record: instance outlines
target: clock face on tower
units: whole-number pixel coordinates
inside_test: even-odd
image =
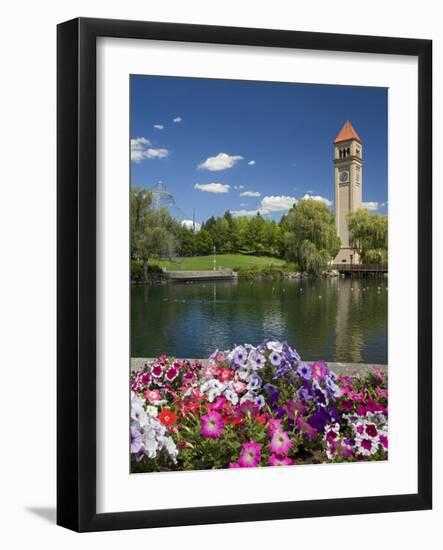
[[[345,170],[342,170],[340,174],[340,181],[341,183],[345,183],[348,182],[349,178],[349,171]]]

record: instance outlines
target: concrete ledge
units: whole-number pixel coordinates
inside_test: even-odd
[[[350,376],[358,374],[362,374],[368,371],[374,370],[376,368],[380,368],[382,373],[387,374],[388,370],[388,366],[386,365],[359,363],[351,363],[329,362],[327,364],[329,369],[337,373]],[[135,358],[131,358],[131,373],[141,369],[145,363],[149,363],[153,361],[153,358]],[[207,359],[199,359],[203,364],[207,364],[210,361]],[[307,361],[307,363],[312,363],[312,361]],[[196,360],[191,358],[190,360]]]
[[[166,271],[163,273],[164,277],[172,282],[190,281],[213,280],[234,279],[237,277],[237,273],[230,269],[219,269],[221,270],[207,271]]]

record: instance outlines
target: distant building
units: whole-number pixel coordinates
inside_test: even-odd
[[[359,263],[360,259],[357,252],[350,247],[347,219],[347,214],[362,207],[362,143],[357,133],[348,120],[346,122],[334,141],[335,212],[337,232],[341,240],[341,248],[333,263]]]

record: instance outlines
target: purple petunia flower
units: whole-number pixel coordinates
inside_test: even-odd
[[[266,362],[265,356],[256,349],[256,350],[252,351],[249,357],[249,361],[253,368],[255,369],[259,369],[263,368]]]
[[[298,367],[297,369],[297,373],[306,380],[310,380],[312,377],[312,372],[310,366],[305,363],[301,363]]]
[[[140,452],[142,445],[142,436],[139,430],[133,425],[131,425],[130,433],[130,437],[131,453],[132,453],[136,454]]]
[[[267,400],[270,406],[272,406],[278,402],[280,394],[280,391],[278,387],[272,384],[268,383],[264,385],[264,389],[267,395]]]
[[[251,379],[248,384],[247,387],[248,390],[252,391],[256,390],[260,387],[262,383],[262,379],[257,375],[255,373]]]
[[[300,356],[297,352],[297,351],[290,347],[287,342],[283,342],[283,352],[285,356],[288,361],[293,361],[297,362],[300,360]]]
[[[323,432],[326,424],[330,421],[330,415],[325,411],[324,407],[319,407],[314,414],[310,416],[308,420],[308,424],[313,428],[319,431]]]
[[[244,346],[237,346],[233,351],[233,361],[235,365],[239,366],[244,365],[247,359],[248,355],[248,353]]]
[[[283,360],[283,358],[281,354],[276,351],[272,351],[270,355],[269,356],[269,360],[271,361],[272,365],[276,367],[280,366]]]

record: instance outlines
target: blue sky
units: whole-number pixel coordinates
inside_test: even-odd
[[[374,212],[387,213],[387,89],[321,85],[141,76],[131,76],[131,184],[149,188],[161,181],[174,196],[176,203],[190,220],[194,208],[197,222],[201,222],[213,215],[222,215],[226,209],[237,215],[253,215],[257,210],[278,220],[294,200],[309,195],[325,201],[333,210],[334,189],[333,170],[333,141],[348,118],[363,142],[363,199]]]

